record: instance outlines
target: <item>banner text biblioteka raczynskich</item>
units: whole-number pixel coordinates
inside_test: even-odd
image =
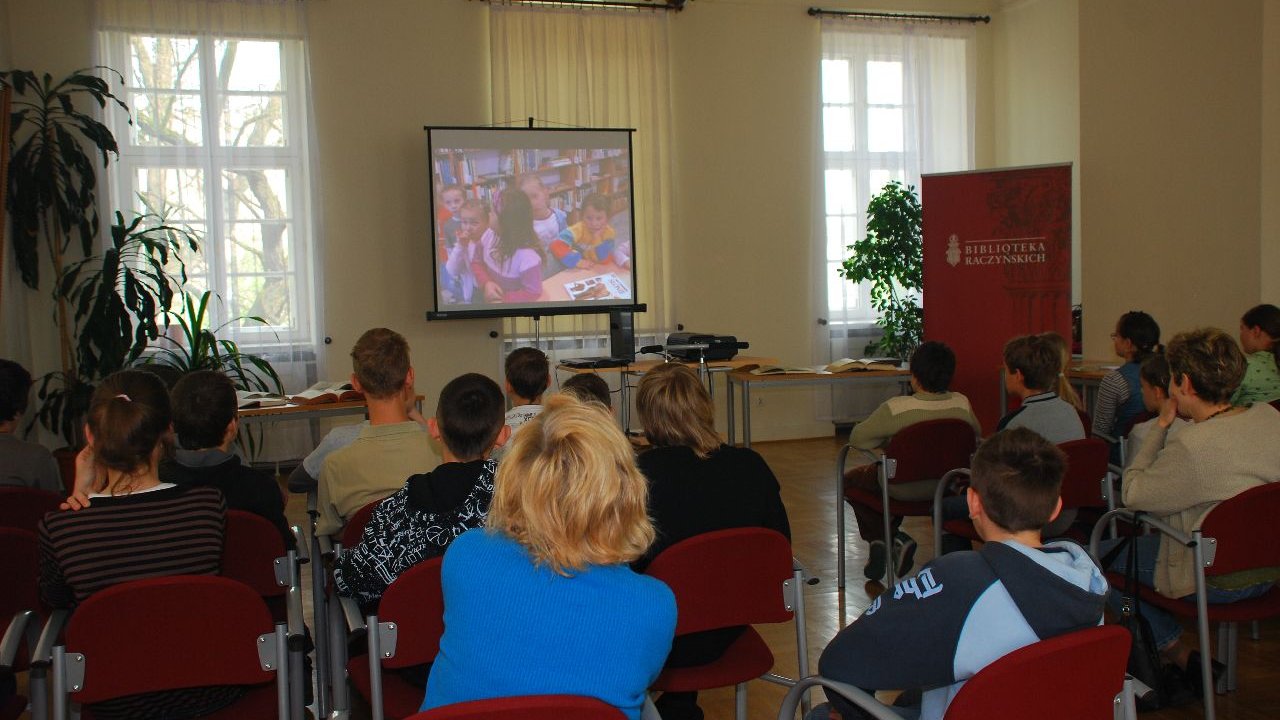
[[[948,239],[946,254],[948,264],[955,267],[961,264],[968,266],[982,265],[1035,264],[1045,263],[1047,259],[1044,237],[1038,237],[968,241],[961,242],[957,235],[952,234]]]

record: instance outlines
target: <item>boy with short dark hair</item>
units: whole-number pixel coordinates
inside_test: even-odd
[[[18,363],[5,359],[0,359],[0,486],[14,486],[34,488],[62,494],[64,487],[58,466],[48,449],[39,444],[22,440],[17,434],[20,419],[27,408],[32,379],[30,373]]]
[[[505,360],[505,390],[512,407],[506,412],[505,423],[512,435],[526,422],[541,413],[543,396],[551,382],[549,362],[547,356],[537,348],[523,347],[512,351]],[[502,454],[500,450],[494,454],[495,459],[501,460]]]
[[[561,384],[561,392],[573,394],[583,401],[593,401],[598,402],[611,410],[611,392],[608,385],[597,373],[577,373]]]
[[[410,477],[404,487],[377,505],[366,525],[359,545],[339,555],[333,577],[339,594],[354,597],[364,609],[373,609],[393,579],[418,563],[443,554],[451,541],[468,529],[482,526],[492,498],[496,463],[488,458],[492,449],[505,443],[511,432],[503,423],[503,394],[494,381],[482,375],[470,372],[451,381],[441,391],[435,416],[428,420],[429,432],[444,446],[444,462],[431,472]]]
[[[972,426],[976,435],[981,435],[981,428],[966,397],[962,394],[948,391],[956,366],[956,355],[946,344],[927,340],[912,354],[909,365],[913,395],[889,398],[863,421],[854,426],[849,439],[851,446],[864,452],[873,461],[896,433],[909,426],[930,420],[960,419]],[[902,517],[891,519],[895,537],[884,538],[881,511],[855,503],[852,506],[861,538],[869,543],[869,560],[863,572],[868,579],[880,579],[884,574],[890,540],[899,574],[905,575],[911,568],[916,542],[899,529]],[[876,464],[867,464],[847,469],[844,484],[878,494],[880,489]],[[899,483],[890,486],[890,496],[899,500],[932,500],[936,484],[934,480],[918,483]]]
[[[1029,429],[1016,427],[984,441],[975,455],[967,502],[974,525],[985,543],[980,551],[946,554],[877,598],[860,618],[840,632],[824,650],[818,666],[822,676],[872,691],[884,689],[924,690],[918,715],[922,720],[940,720],[966,680],[1003,655],[1043,639],[1098,625],[1101,621],[1108,583],[1083,548],[1071,541],[1042,542],[1041,530],[1061,509],[1060,489],[1066,461],[1062,451]],[[865,715],[832,693],[829,699],[845,720],[854,720]],[[827,717],[819,708],[812,716]]]
[[[279,485],[270,475],[245,465],[233,450],[239,430],[236,388],[223,372],[204,370],[187,373],[174,386],[170,394],[174,428],[178,443],[171,458],[160,465],[160,480],[180,485],[210,485],[221,492],[229,509],[243,510],[264,517],[276,527],[288,548],[294,547],[295,541],[284,514],[284,503]]]
[[[368,411],[368,425],[362,425],[358,435],[350,445],[334,451],[325,458],[318,481],[318,518],[316,524],[317,534],[333,534],[340,530],[348,518],[366,504],[384,498],[402,487],[405,479],[432,466],[435,456],[430,446],[427,429],[411,418],[409,410],[416,397],[408,343],[398,332],[385,328],[374,328],[364,333],[352,349],[353,372],[351,378],[353,387],[365,395]]]
[[[1005,383],[1007,391],[1023,399],[1021,407],[1003,417],[997,427],[997,431],[1019,427],[1028,427],[1055,444],[1086,438],[1085,430],[1079,414],[1071,404],[1059,397],[1055,391],[1059,374],[1063,372],[1061,354],[1051,341],[1041,335],[1029,335],[1012,338],[1004,347]]]

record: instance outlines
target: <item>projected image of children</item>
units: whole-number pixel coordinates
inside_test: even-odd
[[[573,149],[500,149],[438,149],[433,151],[438,305],[455,308],[555,304],[632,299],[630,167],[627,151],[619,148]]]

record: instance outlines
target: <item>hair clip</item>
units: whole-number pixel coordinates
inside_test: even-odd
[[[115,398],[121,398],[128,402],[132,402],[131,398],[126,394],[122,393],[115,395]]]

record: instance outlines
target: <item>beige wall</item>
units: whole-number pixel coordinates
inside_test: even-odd
[[[1262,121],[1260,104],[1262,3],[1258,0],[1223,3],[1210,0],[1183,0],[1173,9],[1164,0],[1079,0],[1081,142],[1085,355],[1108,356],[1108,335],[1121,312],[1138,307],[1152,313],[1169,336],[1176,330],[1207,324],[1233,329],[1241,312],[1259,299]]]
[[[1263,68],[1261,82],[1262,104],[1262,165],[1261,272],[1261,301],[1280,305],[1280,0],[1266,0],[1264,7],[1263,34]]]
[[[1020,0],[1009,4],[999,12],[993,25],[993,123],[995,167],[1006,167],[1073,162],[1072,244],[1072,303],[1079,303],[1081,298],[1079,133],[1080,125],[1078,15],[1078,0]]]

